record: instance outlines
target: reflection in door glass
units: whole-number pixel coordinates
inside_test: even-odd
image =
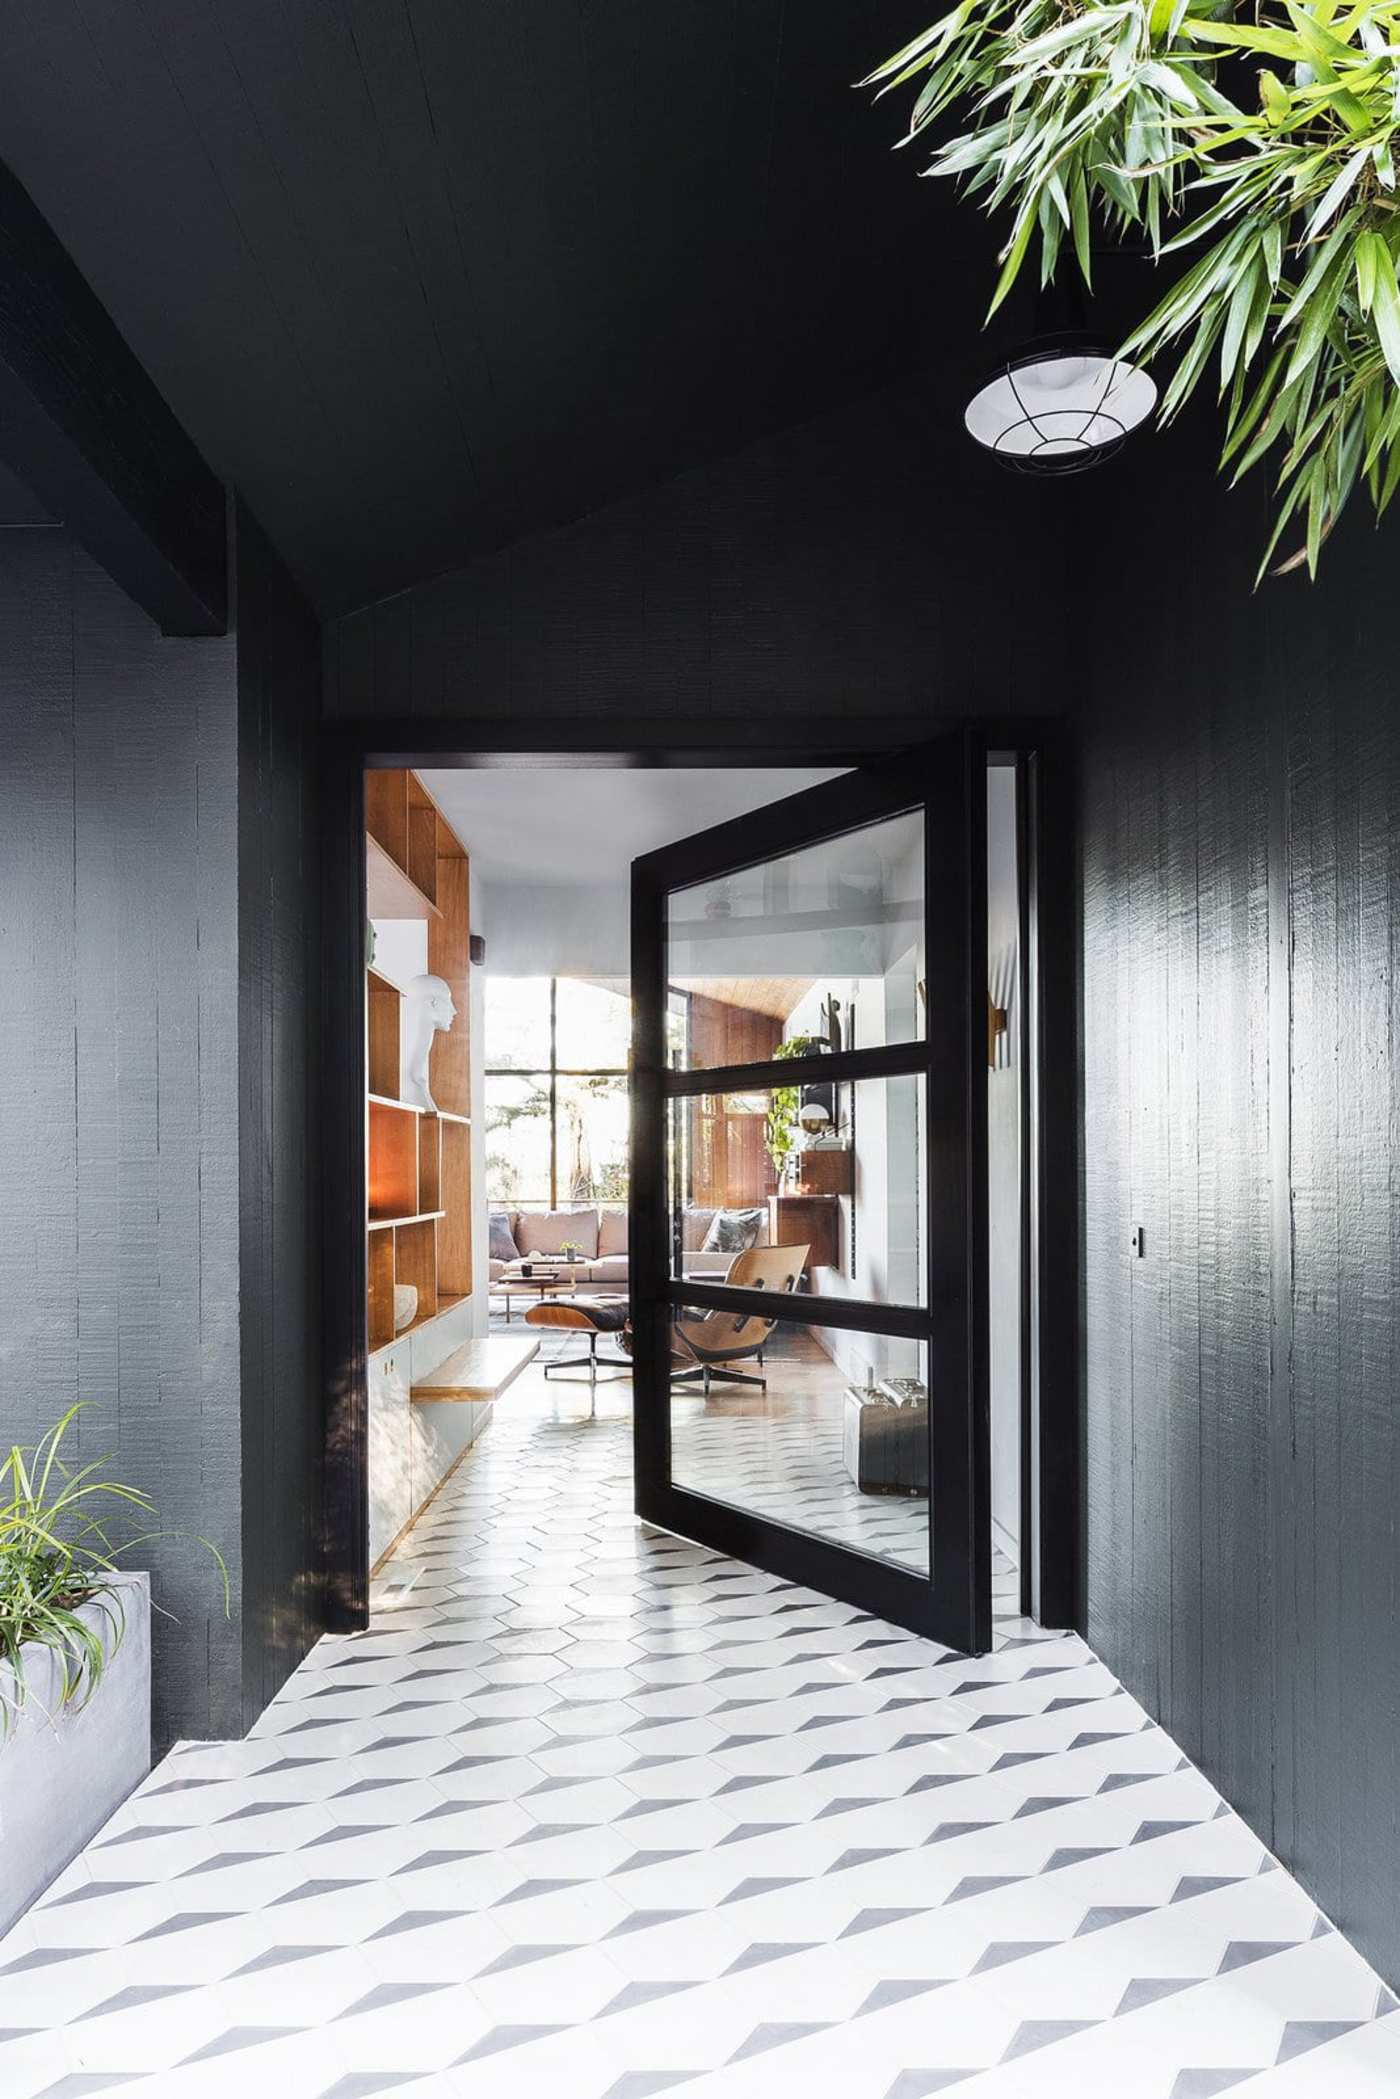
[[[674,1324],[671,1381],[672,1478],[676,1486],[837,1545],[883,1559],[926,1576],[930,1567],[929,1411],[924,1343],[886,1336],[696,1309],[678,1310]]]
[[[924,1034],[923,991],[924,832],[922,812],[911,812],[670,894],[668,905],[668,970],[671,987],[687,997],[687,1025],[677,1061],[689,1069],[769,1060],[780,1045],[838,1049],[863,1048],[920,1040]]]
[[[907,1076],[689,1095],[671,1101],[668,1173],[672,1274],[719,1283],[744,1282],[745,1254],[788,1245],[797,1248],[798,1288],[812,1294],[918,1307],[926,1298],[921,1222],[924,1206],[923,1080]]]

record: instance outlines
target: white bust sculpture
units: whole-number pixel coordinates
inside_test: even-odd
[[[457,1014],[448,984],[437,975],[425,974],[413,978],[406,990],[404,1020],[404,1063],[402,1077],[402,1096],[408,1104],[430,1112],[436,1112],[429,1085],[429,1064],[432,1041],[436,1032],[450,1030]]]

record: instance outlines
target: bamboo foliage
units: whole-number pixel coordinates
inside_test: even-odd
[[[1093,224],[1147,240],[1158,263],[1188,264],[1121,350],[1139,364],[1169,354],[1177,359],[1159,411],[1169,421],[1202,383],[1215,383],[1226,414],[1222,464],[1234,480],[1267,458],[1275,474],[1277,505],[1261,576],[1290,528],[1299,541],[1275,572],[1303,565],[1315,576],[1321,547],[1360,479],[1381,516],[1400,482],[1400,225],[1393,154],[1400,113],[1400,0],[1258,0],[1252,9],[1232,0],[959,0],[959,5],[868,78],[883,94],[918,81],[906,142],[936,134],[929,175],[953,177],[987,209],[1010,213],[991,310],[995,312],[1033,254],[1046,283],[1067,247],[1091,283]]]

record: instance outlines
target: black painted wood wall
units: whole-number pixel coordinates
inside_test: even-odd
[[[1292,579],[1250,590],[1264,528],[1263,489],[1226,496],[1213,485],[1206,429],[1141,443],[1085,508],[1094,613],[1082,626],[1092,693],[1082,749],[1084,1364],[1088,1461],[1088,1637],[1392,1983],[1400,1979],[1400,1644],[1396,1637],[1400,1481],[1400,1188],[1394,1165],[1400,1118],[1395,1048],[1400,1011],[1400,686],[1390,634],[1400,536],[1355,518],[1327,549],[1318,586]],[[1132,1226],[1146,1231],[1146,1258],[1130,1257]]]
[[[234,511],[238,689],[238,951],[240,1322],[242,1386],[243,1724],[250,1725],[322,1630],[320,1499],[324,1432],[320,1339],[320,843],[317,751],[320,705],[321,628],[242,503]]]
[[[237,639],[166,640],[62,530],[0,532],[0,1065],[0,1443],[32,1442],[75,1400],[85,1401],[73,1447],[85,1460],[111,1453],[113,1476],[151,1490],[166,1526],[210,1537],[229,1565],[231,1612],[209,1556],[173,1538],[149,1551],[156,1600],[175,1616],[155,1618],[155,1739],[240,1735],[319,1629],[319,1281],[314,1223],[317,925],[314,735],[319,697],[319,631],[253,527],[240,517]]]
[[[235,1603],[226,1619],[215,1566],[197,1547],[171,1540],[150,1551],[155,1599],[176,1617],[154,1619],[156,1737],[235,1733],[242,1715],[238,1027],[238,763],[234,640],[167,640],[61,530],[0,533],[0,969],[0,1442],[31,1442],[77,1399],[87,1404],[73,1443],[84,1461],[112,1453],[112,1476],[150,1490],[167,1525],[206,1534],[225,1554]]]
[[[326,702],[331,715],[516,720],[529,716],[591,726],[628,722],[654,727],[654,743],[771,741],[775,727],[799,758],[814,722],[869,729],[879,741],[917,735],[941,715],[1051,710],[1062,538],[1063,488],[1009,479],[974,450],[946,414],[947,391],[927,377],[897,385],[559,528],[535,534],[437,579],[326,625]]]

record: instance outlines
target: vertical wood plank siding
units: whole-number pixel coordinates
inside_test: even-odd
[[[1140,579],[1102,577],[1082,744],[1084,1361],[1089,1511],[1088,1637],[1391,1980],[1399,1979],[1400,1644],[1396,1619],[1400,1179],[1395,1170],[1400,1101],[1395,1065],[1400,921],[1400,707],[1386,609],[1393,598],[1397,536],[1351,520],[1326,551],[1322,582],[1275,581],[1251,592],[1263,512],[1256,497],[1217,498],[1199,470],[1175,477],[1161,455],[1135,465],[1115,499],[1152,517],[1152,544],[1176,548],[1169,603],[1144,606]],[[1130,1257],[1129,1233],[1144,1226],[1147,1258]]]

